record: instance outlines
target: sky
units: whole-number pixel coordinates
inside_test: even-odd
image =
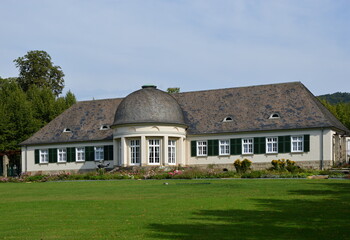
[[[2,78],[19,76],[13,60],[33,50],[44,50],[50,55],[54,64],[60,66],[65,74],[65,92],[71,90],[80,101],[85,100],[124,97],[146,84],[152,84],[163,90],[172,87],[179,87],[181,92],[300,81],[315,95],[339,92],[350,92],[350,0],[62,0],[58,1],[38,0],[0,0],[0,13],[2,17],[0,24],[0,74]]]

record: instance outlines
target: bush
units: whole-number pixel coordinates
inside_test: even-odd
[[[246,159],[245,159],[242,161],[239,160],[241,159],[237,159],[236,161],[235,159],[234,166],[235,168],[237,173],[244,173],[248,171],[249,169],[250,171],[250,167],[252,163],[250,160]]]

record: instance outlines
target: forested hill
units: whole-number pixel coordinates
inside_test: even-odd
[[[350,93],[344,92],[338,92],[331,94],[327,94],[318,96],[319,99],[325,100],[331,104],[346,103],[350,103]]]

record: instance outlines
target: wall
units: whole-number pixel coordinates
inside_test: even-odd
[[[106,141],[104,142],[89,142],[69,144],[59,144],[45,145],[41,145],[22,147],[21,162],[22,160],[22,172],[40,172],[44,173],[51,172],[64,172],[62,171],[68,172],[72,171],[73,172],[82,172],[96,169],[99,162],[97,161],[72,162],[56,163],[43,163],[35,164],[35,149],[61,148],[72,147],[100,146],[108,145],[112,145],[112,141]],[[110,163],[110,166],[113,166],[113,160],[109,161],[104,161],[104,164]]]
[[[271,161],[277,159],[289,159],[304,167],[319,168],[327,168],[331,165],[332,159],[332,136],[334,132],[328,129],[323,130],[313,130],[268,132],[237,134],[230,134],[198,136],[188,136],[187,141],[186,148],[188,159],[185,165],[195,165],[202,166],[210,164],[217,164],[231,166],[236,159],[242,159],[246,158],[253,162],[253,166],[257,169],[261,169],[270,166]],[[286,153],[264,154],[258,154],[218,156],[191,157],[191,140],[205,140],[216,139],[221,140],[233,138],[243,138],[266,137],[288,136],[289,135],[310,135],[310,151],[301,153]]]

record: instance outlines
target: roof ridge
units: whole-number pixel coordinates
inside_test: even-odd
[[[223,88],[213,89],[203,90],[191,91],[176,93],[174,93],[174,95],[179,94],[191,93],[202,92],[208,92],[224,90],[235,89],[251,88],[254,87],[265,87],[272,86],[283,85],[294,84],[298,84],[296,83],[303,84],[299,81],[294,81],[290,82],[278,83],[262,84],[258,85],[253,85],[238,87],[231,87]]]

